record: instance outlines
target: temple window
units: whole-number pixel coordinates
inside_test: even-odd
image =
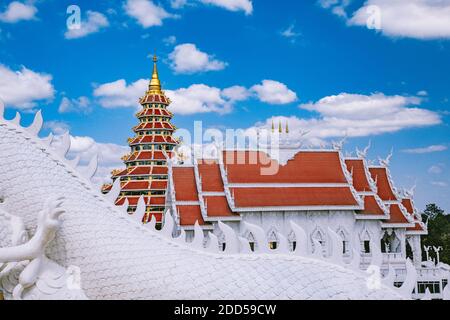
[[[276,250],[277,248],[277,242],[270,242],[269,244],[269,248],[272,250]]]

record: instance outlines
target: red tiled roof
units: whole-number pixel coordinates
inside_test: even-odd
[[[218,163],[205,162],[201,162],[198,166],[199,174],[201,178],[202,184],[202,188],[204,192],[224,192],[224,188],[219,165]]]
[[[146,95],[140,99],[140,103],[142,104],[149,103],[160,103],[167,104],[169,103],[167,98],[163,95],[157,95],[149,94],[151,95]]]
[[[134,131],[149,130],[157,129],[158,130],[165,130],[172,131],[175,129],[174,128],[170,123],[166,122],[150,122],[146,123],[140,123],[138,126],[134,127]]]
[[[310,188],[304,187],[302,188],[235,188],[231,191],[234,193],[236,206],[241,208],[252,207],[270,207],[303,206],[357,206],[358,204],[349,188],[345,187],[328,187]]]
[[[131,140],[130,145],[143,144],[155,144],[162,143],[175,144],[177,143],[173,138],[172,136],[154,135],[147,135],[143,136],[138,136]]]
[[[124,205],[126,199],[128,202],[129,206],[137,206],[140,196],[124,196],[126,197],[121,197],[117,199],[116,204],[117,206],[121,206]],[[148,205],[149,203],[149,197],[144,197],[145,204]]]
[[[141,151],[139,152],[134,153],[126,160],[129,161],[136,161],[155,160],[165,160],[165,157],[162,151]],[[168,152],[167,153],[170,158],[171,153],[170,151]]]
[[[183,226],[194,226],[196,222],[197,221],[198,221],[200,225],[205,225],[205,222],[201,214],[200,206],[178,206],[177,208],[179,212],[180,218],[180,225]]]
[[[168,173],[168,168],[166,166],[162,167],[154,166],[153,169],[152,174],[155,175],[167,175]]]
[[[196,185],[194,169],[193,167],[183,168],[185,167],[173,167],[173,178],[176,195],[176,201],[198,201],[198,193]]]
[[[364,210],[358,212],[359,214],[370,215],[385,215],[385,213],[378,203],[375,198],[375,196],[365,196],[364,199]]]
[[[228,179],[230,183],[348,183],[346,178],[342,169],[340,158],[338,152],[300,152],[284,166],[279,166],[278,174],[270,175],[262,175],[264,168],[268,169],[271,165],[276,168],[278,166],[278,162],[269,158],[267,154],[262,152],[234,151],[226,151],[224,154],[224,160],[228,173]]]
[[[387,170],[386,168],[369,168],[372,178],[373,179],[377,182],[378,194],[380,198],[384,201],[394,201],[398,200],[395,195],[390,185]]]
[[[411,199],[402,199],[402,204],[405,208],[409,214],[414,214],[414,209]]]
[[[421,232],[425,231],[424,227],[423,229],[420,223],[416,222],[414,226],[415,227],[411,227],[407,228],[407,231],[417,231]]]
[[[406,224],[410,223],[408,221],[403,214],[401,210],[399,205],[395,204],[394,204],[390,206],[390,218],[388,222],[387,220],[387,223],[392,224]]]
[[[355,187],[356,191],[361,192],[373,191],[370,186],[370,184],[367,177],[366,170],[364,163],[365,162],[361,159],[362,160],[345,160],[346,165],[349,172],[353,172],[353,186]]]
[[[238,215],[233,213],[230,208],[228,204],[228,202],[225,196],[206,196],[208,197],[204,197],[205,202],[207,206],[207,213],[208,217],[227,217],[240,216]]]
[[[153,190],[166,190],[167,188],[167,181],[152,181],[151,184],[150,189]]]
[[[122,191],[133,191],[149,190],[150,181],[127,181],[122,187]]]
[[[147,108],[145,109],[140,111],[137,115],[138,118],[148,116],[157,116],[172,117],[172,115],[167,109],[157,108]]]
[[[156,206],[164,206],[166,202],[166,198],[164,197],[150,197],[150,201],[149,205]]]

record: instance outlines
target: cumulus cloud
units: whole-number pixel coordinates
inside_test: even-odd
[[[248,15],[252,14],[253,10],[253,5],[251,0],[200,0],[202,3],[221,7],[231,11],[244,11],[246,15]]]
[[[106,16],[101,13],[93,11],[87,11],[87,18],[85,21],[81,21],[80,28],[76,29],[77,28],[67,30],[65,33],[65,39],[73,39],[82,38],[89,35],[97,32],[101,29],[109,26],[109,22]]]
[[[270,80],[265,80],[262,85],[256,85],[249,89],[238,85],[222,89],[204,84],[193,84],[186,88],[181,88],[173,90],[166,90],[166,94],[171,98],[172,102],[170,108],[175,114],[185,115],[214,112],[222,114],[231,112],[236,102],[243,101],[253,98],[257,98],[264,102],[272,104],[280,104],[287,103],[297,100],[296,94],[290,90],[282,83]],[[129,84],[123,79],[116,81],[99,85],[94,90],[93,95],[97,98],[97,102],[104,108],[121,108],[134,107],[139,108],[138,100],[147,90],[149,79],[141,79]]]
[[[261,101],[266,103],[279,105],[282,104],[286,104],[294,102],[298,99],[296,93],[288,88],[286,85],[280,82],[272,80],[263,80],[261,84],[255,85],[250,89],[253,91]]]
[[[36,7],[30,4],[25,4],[18,1],[13,1],[6,7],[5,11],[0,13],[0,21],[6,23],[15,23],[21,21],[34,19],[37,12],[38,11]]]
[[[214,59],[214,57],[206,53],[201,51],[197,48],[195,44],[187,43],[183,44],[177,45],[169,56],[171,63],[171,67],[175,72],[180,73],[184,73],[189,74],[199,72],[214,71],[223,70],[228,64],[224,62],[219,60]]]
[[[431,146],[420,148],[408,149],[402,150],[403,152],[413,154],[425,154],[439,152],[445,151],[449,148],[447,146],[443,145],[431,145]]]
[[[122,79],[109,83],[103,84],[95,88],[93,95],[99,99],[99,103],[102,107],[106,108],[110,108],[139,107],[138,99],[143,95],[147,89],[149,81],[148,79],[140,79],[135,82],[128,85],[124,79]]]
[[[183,88],[176,90],[167,90],[166,92],[172,101],[170,109],[174,114],[187,115],[199,113],[207,113],[214,112],[222,114],[231,112],[233,106],[232,101],[228,98],[226,96],[220,88],[212,87],[202,84],[194,84],[187,88]]]
[[[69,131],[70,127],[66,122],[60,121],[46,121],[43,126],[45,128],[43,129],[48,129],[55,135],[61,135]]]
[[[48,74],[40,73],[35,72],[24,67],[17,71],[14,71],[5,66],[0,64],[0,99],[7,105],[22,109],[30,109],[36,106],[37,101],[53,99],[55,90],[52,84],[52,76]]]
[[[422,101],[419,97],[397,96],[387,96],[381,93],[366,95],[342,93],[338,95],[326,97],[314,103],[303,104],[299,108],[318,113],[320,117],[307,120],[303,120],[304,128],[313,132],[315,136],[324,137],[339,137],[345,135],[352,137],[357,137],[396,132],[400,130],[408,128],[423,127],[440,124],[442,120],[437,113],[417,107]]]
[[[422,0],[395,1],[389,0],[367,0],[364,5],[353,14],[352,18],[348,20],[349,25],[366,26],[367,22],[371,15],[379,13],[381,32],[387,36],[396,37],[406,37],[426,40],[433,39],[446,39],[450,38],[450,1]]]
[[[87,165],[93,157],[98,156],[98,169],[93,182],[99,186],[106,182],[110,182],[111,174],[111,170],[125,167],[124,166],[121,157],[130,151],[129,147],[110,143],[103,143],[97,142],[94,138],[87,136],[70,136],[71,142],[71,146],[67,158],[71,159],[80,156],[80,166],[82,167]],[[56,135],[54,143],[56,147],[61,141],[61,135]],[[53,131],[57,134],[58,134],[58,131]]]
[[[131,17],[135,18],[142,27],[147,28],[155,26],[159,26],[163,25],[163,20],[169,18],[175,18],[176,16],[167,12],[163,7],[154,4],[154,2],[149,0],[127,0],[124,6],[127,14]]]
[[[86,96],[81,96],[81,97],[74,99],[70,99],[66,97],[63,97],[60,103],[58,110],[59,113],[69,113],[71,112],[82,113],[86,114],[91,112],[92,110],[89,98],[85,97]]]
[[[223,95],[227,98],[232,101],[243,101],[248,99],[249,98],[251,94],[248,89],[242,86],[233,86],[223,90]]]

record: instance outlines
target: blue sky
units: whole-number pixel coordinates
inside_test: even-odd
[[[431,201],[450,211],[449,113],[450,109],[450,1],[415,0],[407,1],[369,0],[272,1],[254,0],[181,0],[65,1],[61,0],[17,1],[3,0],[0,5],[0,97],[6,104],[8,118],[18,110],[24,113],[24,124],[30,122],[36,109],[42,109],[46,122],[44,134],[51,131],[58,134],[70,128],[73,143],[71,155],[80,154],[84,162],[97,151],[102,152],[99,176],[106,177],[111,169],[120,165],[120,154],[126,151],[126,139],[131,136],[131,127],[136,124],[137,99],[144,91],[152,67],[148,55],[156,51],[160,59],[159,68],[164,87],[173,100],[174,122],[179,128],[193,129],[193,120],[201,120],[206,128],[252,128],[270,125],[272,119],[290,122],[293,140],[300,131],[308,131],[305,144],[318,145],[349,136],[345,149],[351,152],[357,147],[362,148],[371,140],[373,145],[368,158],[384,157],[394,148],[391,171],[398,186],[409,188],[417,183],[416,200],[420,210]],[[81,28],[69,30],[67,8],[75,4],[80,8]]]

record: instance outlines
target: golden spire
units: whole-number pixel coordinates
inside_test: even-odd
[[[279,124],[279,132],[281,135],[282,131],[282,124],[280,119]]]
[[[272,120],[272,133],[274,133],[275,129],[275,127],[273,119]]]
[[[286,133],[289,134],[289,123],[287,120],[286,125]]]
[[[161,94],[161,84],[159,78],[157,66],[158,57],[155,55],[153,57],[153,61],[154,65],[153,68],[152,77],[149,86],[149,93],[156,94]]]

